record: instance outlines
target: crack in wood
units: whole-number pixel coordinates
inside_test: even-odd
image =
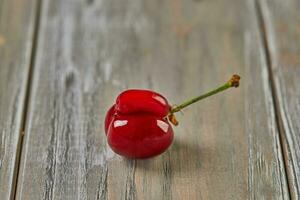
[[[284,166],[283,166],[286,176],[285,174],[289,194],[289,198],[291,198],[291,191],[290,182],[287,175],[290,172],[286,169],[288,168],[288,163],[287,161],[288,157],[284,147],[285,143],[283,141],[285,140],[284,136],[285,134],[284,130],[282,126],[282,122],[281,115],[278,103],[278,95],[276,91],[276,87],[273,74],[272,71],[272,60],[269,47],[267,31],[266,27],[266,23],[264,19],[263,12],[259,0],[254,0],[257,17],[259,26],[258,29],[260,33],[262,40],[266,61],[268,71],[268,75],[271,89],[271,93],[273,101],[273,105],[275,113],[276,127],[279,133],[279,140],[281,148],[281,153],[283,157],[284,162]],[[281,184],[281,190],[283,187]],[[282,184],[282,181],[280,181],[281,183]]]

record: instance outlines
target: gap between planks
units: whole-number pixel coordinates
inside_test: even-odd
[[[32,38],[32,48],[30,57],[29,68],[28,76],[26,82],[26,87],[23,111],[22,112],[20,135],[17,147],[16,163],[15,164],[13,186],[12,193],[11,195],[12,199],[15,199],[18,185],[19,170],[20,166],[20,162],[22,155],[23,141],[27,122],[28,110],[30,97],[32,80],[34,71],[35,60],[37,48],[38,39],[38,35],[40,23],[41,10],[42,6],[42,0],[36,0],[36,6],[34,20],[34,28]]]
[[[272,71],[272,59],[270,55],[270,49],[267,37],[268,37],[266,31],[267,31],[266,26],[265,20],[263,16],[263,13],[259,0],[254,0],[255,8],[259,26],[258,29],[260,31],[263,47],[264,53],[265,51],[266,62],[269,78],[270,85],[272,98],[274,103],[273,104],[277,129],[279,134],[279,140],[283,157],[284,165],[285,177],[286,179],[289,199],[291,199],[291,195],[293,197],[292,193],[289,179],[290,175],[289,170],[287,170],[288,160],[288,154],[286,146],[285,147],[286,143],[285,132],[283,126],[283,122],[281,116],[279,108],[278,95],[276,91],[276,87],[273,74]]]

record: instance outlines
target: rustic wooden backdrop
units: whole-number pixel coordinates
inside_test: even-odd
[[[300,199],[300,11],[300,1],[296,0],[136,0],[0,0],[0,199],[34,200],[39,199],[143,199],[147,200],[174,199],[242,199]],[[243,76],[240,88],[222,93],[185,110],[183,115],[178,115],[180,126],[175,128],[175,141],[169,150],[156,158],[145,160],[127,160],[113,153],[108,147],[103,129],[103,123],[106,110],[110,107],[118,93],[128,88],[143,88],[152,89],[163,94],[173,103],[178,103],[190,96],[194,96],[225,82],[234,72]]]

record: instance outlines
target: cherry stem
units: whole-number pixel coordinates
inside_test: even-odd
[[[169,115],[173,115],[175,113],[180,111],[184,108],[192,104],[210,96],[214,95],[218,93],[226,90],[229,88],[234,87],[238,87],[239,85],[240,76],[235,74],[232,77],[228,82],[221,86],[215,89],[197,97],[191,99],[177,106],[172,107],[169,113]]]

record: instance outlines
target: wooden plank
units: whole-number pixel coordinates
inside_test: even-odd
[[[36,4],[35,0],[0,0],[0,195],[1,199],[13,199],[18,161],[19,146],[21,141],[21,133],[23,116],[23,112],[25,104],[26,89],[29,70],[31,53],[33,41],[33,36],[35,17],[35,10]]]
[[[261,1],[260,3],[263,19],[265,24],[267,45],[268,45],[270,56],[270,65],[273,77],[277,101],[277,104],[279,119],[281,126],[288,175],[290,188],[293,199],[300,199],[300,125],[299,121],[300,117],[300,55],[300,15],[299,11],[300,7],[300,2],[295,0],[283,1],[277,0],[273,1]]]
[[[223,0],[209,1],[114,0],[90,1],[45,0],[43,4],[38,49],[30,102],[28,123],[26,128],[17,194],[17,199],[288,199],[287,186],[278,132],[275,120],[265,55],[258,27],[254,1]],[[240,88],[217,96],[196,105],[185,112],[184,116],[178,115],[181,125],[175,129],[176,133],[174,144],[166,153],[153,159],[143,160],[126,160],[116,155],[108,148],[103,130],[103,123],[106,110],[110,107],[118,93],[127,88],[150,88],[164,94],[173,104],[223,83],[233,72],[240,73],[243,81]]]

